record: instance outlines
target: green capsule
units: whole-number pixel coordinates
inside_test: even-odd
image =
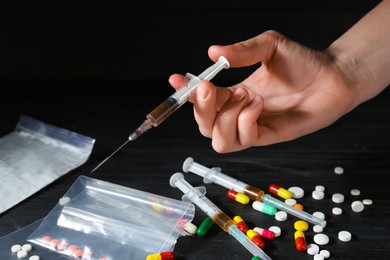
[[[196,232],[197,236],[202,237],[206,236],[206,235],[213,225],[214,224],[213,220],[209,217],[206,217],[199,227],[198,228]]]
[[[254,256],[250,259],[253,260],[261,260],[261,258],[257,256]]]

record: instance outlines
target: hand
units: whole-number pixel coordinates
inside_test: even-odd
[[[332,57],[322,52],[312,50],[288,39],[275,31],[268,31],[251,39],[236,44],[225,46],[211,46],[209,50],[209,56],[215,62],[221,55],[226,57],[230,63],[230,69],[252,65],[261,62],[261,66],[245,80],[230,87],[218,87],[204,80],[198,87],[196,93],[190,100],[194,105],[194,114],[201,133],[205,136],[212,139],[212,146],[218,152],[223,153],[236,151],[255,146],[262,146],[291,140],[313,132],[329,125],[357,105],[356,94],[353,87],[349,85],[341,70],[333,61]],[[173,87],[177,88],[185,83],[186,79],[183,75],[175,74],[170,77],[169,81]]]

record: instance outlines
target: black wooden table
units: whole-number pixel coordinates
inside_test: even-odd
[[[166,79],[173,72],[197,74],[211,64],[206,55],[207,46],[216,43],[229,43],[251,37],[266,29],[276,29],[296,40],[319,50],[325,47],[374,5],[371,1],[314,4],[309,1],[302,3],[259,3],[255,1],[226,3],[209,1],[205,4],[166,3],[162,6],[150,8],[145,4],[112,4],[107,8],[104,2],[97,2],[92,6],[75,3],[62,8],[48,3],[34,6],[22,3],[7,5],[8,16],[0,19],[8,19],[8,26],[2,28],[8,37],[4,42],[1,78],[0,113],[2,120],[0,127],[1,136],[12,131],[20,114],[26,114],[39,120],[97,139],[88,161],[0,216],[0,238],[44,218],[79,176],[83,175],[177,199],[181,198],[182,192],[169,186],[170,175],[181,170],[183,161],[188,157],[208,167],[221,167],[223,172],[242,181],[267,191],[269,185],[274,183],[283,187],[300,186],[305,190],[305,197],[299,200],[308,212],[320,211],[325,213],[328,224],[324,231],[330,238],[330,244],[320,247],[331,251],[331,259],[390,259],[390,212],[388,172],[390,168],[390,124],[388,119],[390,112],[390,94],[388,90],[357,108],[327,128],[294,141],[227,154],[219,154],[212,150],[209,140],[200,135],[193,117],[191,103],[186,104],[162,124],[126,146],[91,175],[91,170],[127,139],[128,135],[144,120],[147,113],[172,93]],[[210,199],[230,216],[240,215],[250,227],[279,225],[282,229],[282,236],[266,242],[265,252],[273,259],[314,259],[309,254],[296,252],[293,238],[295,218],[291,216],[283,223],[252,209],[251,205],[241,205],[227,198],[225,188],[212,184],[203,184],[202,179],[192,174],[186,174],[186,179],[194,186],[205,185]],[[215,225],[206,237],[180,237],[174,250],[178,259],[250,259],[252,255],[227,234]],[[228,70],[214,78],[218,84],[229,85],[248,75],[248,70]],[[372,199],[374,203],[359,214],[351,211],[350,204],[354,199]],[[313,200],[311,194],[317,184],[326,187],[324,200]],[[346,243],[338,240],[337,235],[342,229],[352,232],[352,241]],[[331,200],[332,193],[344,193],[346,200],[342,205],[336,205]],[[198,208],[193,223],[199,225],[206,216]],[[345,212],[337,217],[331,213],[333,206],[340,206]],[[336,166],[344,167],[345,173],[339,176],[333,172]],[[354,188],[360,189],[361,195],[353,198],[349,191]],[[307,241],[312,243],[314,232],[308,231],[306,235]],[[191,29],[184,32],[177,26],[181,23]],[[219,21],[211,26],[210,21]]]

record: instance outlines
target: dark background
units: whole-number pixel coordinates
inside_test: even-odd
[[[186,104],[161,125],[128,145],[94,173],[88,173],[128,138],[128,134],[144,120],[146,114],[173,92],[167,81],[171,73],[187,73],[198,74],[212,64],[207,55],[207,48],[213,44],[228,44],[247,39],[269,29],[277,30],[291,39],[318,50],[324,49],[376,5],[379,1],[166,1],[156,3],[151,1],[27,1],[0,1],[0,95],[1,137],[13,131],[21,113],[53,125],[95,138],[96,143],[90,158],[87,162],[0,216],[0,238],[46,216],[79,175],[85,175],[153,193],[180,199],[181,192],[168,186],[169,176],[181,169],[182,162],[190,156],[207,167],[222,167],[223,172],[266,191],[269,184],[276,183],[284,187],[299,186],[305,189],[306,195],[301,201],[308,212],[323,211],[329,223],[324,232],[331,237],[330,245],[321,247],[330,250],[332,259],[390,259],[389,219],[389,183],[386,179],[390,166],[389,90],[363,104],[328,128],[290,142],[245,150],[237,153],[219,154],[212,150],[209,140],[200,135],[193,117],[191,104]],[[284,235],[272,241],[266,240],[266,252],[274,259],[313,259],[310,255],[296,252],[293,239],[293,217],[280,223],[253,210],[250,205],[241,205],[226,198],[226,188],[208,184],[208,197],[230,216],[241,215],[250,227],[280,225]],[[175,249],[178,259],[250,259],[250,254],[231,237],[215,226],[206,238],[180,238]],[[245,78],[254,68],[224,70],[212,82],[227,86]],[[353,198],[349,194],[350,188],[359,188],[363,194],[357,199],[372,198],[375,204],[360,213],[353,213],[349,206]],[[345,193],[344,215],[333,217],[331,195],[336,192]],[[311,198],[311,192],[318,183],[327,187],[325,201],[316,201]],[[336,233],[341,230],[348,230],[354,235],[350,243],[339,242]],[[202,185],[202,179],[193,175],[185,175],[194,186]],[[198,210],[193,224],[199,225],[206,215]],[[337,165],[345,168],[344,175],[335,175],[332,170]],[[307,232],[307,239],[311,244],[313,232]]]

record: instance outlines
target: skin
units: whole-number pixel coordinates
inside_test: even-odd
[[[270,30],[250,39],[230,45],[214,45],[209,48],[208,55],[215,63],[220,55],[226,57],[230,64],[230,68],[238,68],[258,64],[259,68],[241,82],[228,87],[220,87],[203,80],[190,100],[194,106],[194,115],[201,134],[212,140],[212,148],[219,153],[225,153],[239,151],[255,146],[263,146],[293,140],[328,126],[360,104],[376,96],[390,84],[390,5],[390,1],[382,1],[324,51],[313,50],[289,39],[280,33]],[[182,74],[172,74],[168,81],[176,90],[188,80]]]

